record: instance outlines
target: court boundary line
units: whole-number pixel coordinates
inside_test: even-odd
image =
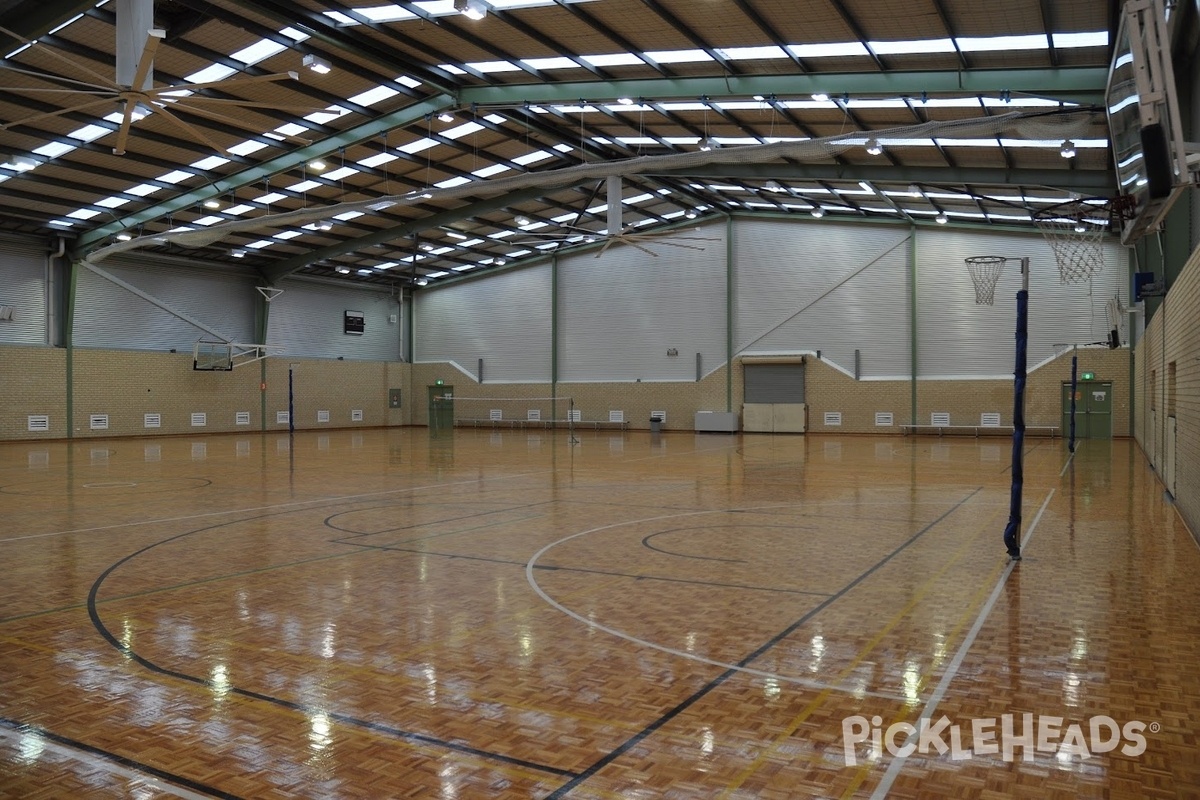
[[[745,668],[730,668],[715,677],[622,743],[547,796],[542,800],[558,800],[649,737],[734,676],[746,672]],[[742,659],[741,664],[751,663],[801,627],[830,605],[848,593],[926,534],[930,530],[982,491],[984,487],[977,487],[936,519],[926,524],[916,533],[832,595]],[[528,579],[532,572],[534,555],[526,569]],[[540,596],[547,597],[533,581],[531,585]],[[592,531],[585,531],[565,538],[573,538]],[[595,530],[617,527],[611,524]],[[669,518],[680,515],[669,515],[662,518]],[[590,627],[590,621],[584,620]]]
[[[42,727],[0,716],[0,738],[11,740],[15,737],[33,734],[44,740],[42,746],[67,759],[77,761],[89,766],[102,768],[106,772],[150,784],[154,789],[187,800],[208,800],[213,797],[223,800],[241,800],[240,796],[225,792],[201,783],[89,744],[50,731]]]
[[[931,719],[936,707],[944,696],[1000,596],[1009,577],[1021,562],[1010,560],[1001,573],[992,592],[982,607],[975,621],[917,719],[918,729],[922,720]],[[885,800],[892,785],[901,772],[908,757],[907,754],[894,757],[884,775],[871,794],[870,800]],[[1021,541],[1021,551],[1024,552],[1056,490],[1051,488]],[[912,741],[912,734],[905,738],[906,745]]]
[[[1060,479],[1064,475],[1068,468],[1071,464],[1079,448],[1083,446],[1083,442],[1078,442],[1075,450],[1072,450],[1059,473]]]

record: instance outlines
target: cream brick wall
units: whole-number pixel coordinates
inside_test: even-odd
[[[288,411],[288,370],[294,363],[295,426],[301,429],[383,426],[411,424],[411,366],[405,363],[274,358],[242,366],[230,372],[193,371],[191,354],[77,348],[73,352],[74,437],[159,435],[206,432],[255,431],[263,429],[262,398],[266,399],[266,430],[286,429],[286,423],[276,423],[277,411]],[[2,347],[0,353],[0,439],[61,438],[67,437],[67,403],[66,350],[58,348]],[[27,415],[48,413],[52,427],[48,433],[27,432]],[[108,414],[109,428],[91,431],[88,420],[92,414]],[[402,389],[403,407],[395,410],[388,408],[388,389]],[[144,428],[145,413],[161,414],[161,428]],[[250,425],[236,425],[236,412],[250,412]],[[193,427],[191,414],[205,413],[205,427]],[[317,423],[318,410],[330,411],[329,423]],[[351,410],[363,410],[363,422],[351,422]]]
[[[1194,534],[1200,533],[1200,250],[1196,250],[1149,324],[1135,351],[1136,417],[1137,438],[1143,449],[1162,474],[1165,470],[1165,442],[1168,418],[1173,410],[1176,425],[1175,442],[1176,451],[1174,495],[1177,509]],[[1170,397],[1170,367],[1175,364],[1174,403]],[[1157,409],[1152,423],[1151,408]]]
[[[63,438],[67,435],[66,420],[66,351],[58,348],[0,345],[0,440],[46,438]],[[27,430],[28,415],[49,415],[50,433],[32,433]]]

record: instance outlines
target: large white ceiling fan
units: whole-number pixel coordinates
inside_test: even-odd
[[[270,108],[280,110],[312,110],[239,99],[204,96],[197,93],[206,89],[230,89],[252,84],[298,79],[298,73],[292,72],[229,78],[208,82],[155,86],[153,71],[154,55],[167,33],[154,26],[153,0],[116,0],[115,78],[106,76],[48,46],[39,51],[70,68],[78,77],[46,73],[5,64],[0,69],[33,76],[56,84],[58,88],[12,87],[12,91],[27,94],[83,96],[89,98],[65,107],[1,123],[1,130],[75,112],[94,111],[115,104],[121,115],[113,153],[123,155],[134,123],[151,113],[157,113],[190,136],[224,155],[227,151],[195,126],[180,117],[173,109],[227,124],[236,125],[238,121],[216,109],[228,107]],[[19,35],[0,26],[0,32],[19,41]],[[285,138],[307,143],[303,138],[290,136]],[[35,47],[37,42],[26,43]]]
[[[537,242],[527,242],[513,241],[513,245],[528,244],[545,247],[550,243],[604,240],[604,244],[596,254],[596,258],[602,256],[613,244],[620,243],[629,245],[653,257],[659,256],[647,244],[654,239],[654,244],[701,251],[705,250],[704,246],[683,243],[689,241],[715,241],[709,237],[687,236],[677,229],[652,231],[639,231],[633,226],[625,226],[622,221],[623,201],[623,188],[622,176],[610,175],[604,179],[606,194],[606,230],[602,233],[571,224],[562,225],[566,230],[561,232],[541,234],[532,231],[526,234],[539,238]]]

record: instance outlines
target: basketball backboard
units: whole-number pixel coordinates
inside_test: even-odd
[[[1119,193],[1131,196],[1131,212],[1122,224],[1121,239],[1123,244],[1131,244],[1159,226],[1166,214],[1191,180],[1188,167],[1170,52],[1171,48],[1167,13],[1161,0],[1128,0],[1123,7],[1106,88],[1106,105]]]

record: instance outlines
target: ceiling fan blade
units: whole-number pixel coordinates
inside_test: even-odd
[[[155,102],[154,105],[165,118],[189,133],[197,139],[222,155],[228,155],[227,150],[214,142],[202,132],[194,126],[186,122],[170,111],[161,103]]]
[[[154,90],[158,94],[174,91],[190,90],[194,91],[202,89],[213,88],[227,89],[231,87],[254,83],[275,82],[286,80],[299,80],[299,75],[295,72],[291,72],[237,78],[233,78],[194,84],[181,84],[169,87],[165,87]]]
[[[154,55],[159,44],[165,36],[165,31],[158,29],[152,29],[147,32],[147,36],[140,56],[131,87],[135,91],[143,91],[152,80],[150,75],[153,65]]]
[[[7,129],[17,125],[21,125],[48,118],[105,105],[111,104],[112,98],[102,98],[104,99],[94,100],[81,104],[48,112],[41,113],[17,120],[0,124],[0,129]]]
[[[115,90],[119,88],[118,84],[111,78],[94,71],[87,67],[64,56],[51,47],[43,45],[40,51],[69,65],[74,69],[86,74],[100,82],[102,86],[111,88]],[[31,41],[20,35],[0,25],[0,33],[27,44],[36,45],[41,44],[35,41]]]
[[[630,239],[626,239],[622,237],[616,237],[624,243],[637,249],[653,257],[658,257],[658,254],[654,252],[649,248]]]
[[[610,235],[617,235],[623,232],[622,215],[622,182],[620,176],[608,176],[605,180],[607,205],[607,230]]]
[[[22,74],[42,79],[51,82],[75,84],[88,89],[97,90],[95,93],[106,92],[110,94],[114,91],[113,87],[74,79],[39,71],[19,68],[8,64],[0,64],[0,70]],[[63,92],[76,91],[82,93],[93,93],[80,90],[32,88],[23,87],[18,90],[24,92]]]
[[[616,237],[607,237],[604,244],[594,258],[600,258],[612,245],[616,241]]]
[[[161,102],[167,102],[180,104],[201,103],[208,103],[218,105],[228,105],[252,108],[261,108],[297,112],[305,112],[312,113],[324,110],[327,106],[299,105],[265,103],[257,101],[232,98],[218,98],[199,95],[192,95],[176,98],[165,95],[158,94],[156,99]]]
[[[136,100],[130,99],[126,99],[125,101],[121,124],[118,130],[117,138],[112,151],[116,155],[123,155],[126,151],[125,146],[127,142],[133,118],[133,114],[136,104]]]

